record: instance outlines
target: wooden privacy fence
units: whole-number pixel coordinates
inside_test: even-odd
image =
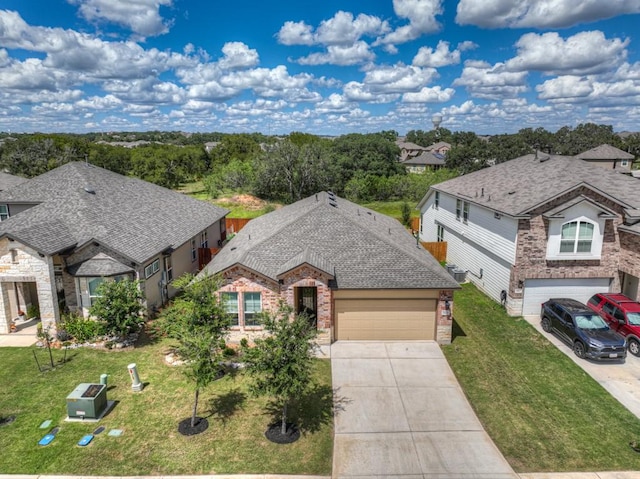
[[[226,224],[227,235],[232,234],[238,233],[251,219],[239,218],[225,218]]]
[[[422,246],[430,253],[432,254],[437,261],[442,262],[446,261],[447,253],[447,242],[441,241],[443,242],[421,242]]]

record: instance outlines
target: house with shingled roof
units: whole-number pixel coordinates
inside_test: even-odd
[[[604,144],[579,154],[575,156],[575,158],[595,164],[608,169],[617,170],[618,172],[629,173],[632,167],[635,157],[634,155],[607,144]]]
[[[431,187],[418,205],[421,212],[420,236],[422,241],[447,241],[447,262],[467,272],[466,278],[497,301],[502,301],[511,315],[539,315],[541,303],[553,297],[569,297],[585,302],[596,292],[622,292],[633,299],[640,299],[640,180],[571,156],[550,155],[537,152],[437,184]]]
[[[169,282],[186,272],[196,273],[199,269],[198,252],[222,245],[226,238],[225,217],[229,211],[213,205],[141,180],[124,176],[83,162],[72,162],[0,192],[0,210],[7,213],[0,218],[0,334],[8,333],[13,319],[30,306],[38,306],[44,328],[55,328],[64,308],[87,316],[100,282],[125,278],[140,280],[149,311],[164,304],[175,292]]]
[[[220,274],[224,281],[219,293],[233,321],[231,339],[250,337],[261,333],[257,312],[276,309],[283,300],[298,312],[306,312],[319,332],[321,341],[328,342],[343,339],[380,339],[393,340],[434,339],[442,343],[451,342],[453,292],[460,286],[398,221],[326,192],[321,192],[250,221],[216,256],[200,274]]]

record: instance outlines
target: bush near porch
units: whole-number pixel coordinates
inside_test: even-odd
[[[232,474],[243,473],[316,474],[327,475],[331,473],[333,441],[332,397],[329,360],[318,360],[314,366],[319,385],[309,397],[300,398],[304,408],[296,411],[304,433],[298,442],[284,446],[273,444],[263,434],[277,412],[269,410],[268,398],[255,399],[249,392],[246,379],[240,374],[235,377],[225,376],[201,392],[200,415],[208,417],[210,428],[197,436],[184,437],[177,432],[178,422],[191,414],[193,389],[178,367],[168,366],[163,359],[169,350],[166,341],[142,346],[130,351],[108,351],[79,348],[67,352],[67,363],[40,374],[32,354],[35,350],[42,364],[49,364],[46,351],[36,348],[0,348],[0,416],[17,416],[13,423],[0,427],[0,471],[5,474],[94,475],[108,476]],[[80,382],[98,382],[102,373],[108,374],[108,399],[118,402],[112,411],[98,423],[66,423],[66,398]],[[142,392],[132,392],[127,366],[136,362],[144,388]],[[90,433],[99,425],[106,426],[106,431],[96,436],[86,448],[76,444],[83,435]],[[36,443],[54,426],[60,426],[60,431],[50,446],[42,447]],[[123,429],[122,437],[107,436],[109,429]],[[48,419],[54,420],[48,429],[39,429],[39,424]],[[54,350],[54,360],[62,359],[63,351]]]

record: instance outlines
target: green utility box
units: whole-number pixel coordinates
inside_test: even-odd
[[[66,397],[67,405],[67,411],[69,418],[88,419],[97,419],[103,413],[107,406],[107,386],[104,384],[81,383]]]

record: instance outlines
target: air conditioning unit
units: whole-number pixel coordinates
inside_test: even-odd
[[[103,384],[80,383],[66,398],[67,406],[67,411],[69,418],[86,419],[98,419],[105,410],[107,406],[107,386]]]
[[[464,283],[466,280],[466,270],[455,268],[451,272],[455,280],[459,283]]]

